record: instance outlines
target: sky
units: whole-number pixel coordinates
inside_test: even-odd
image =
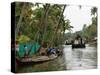
[[[84,24],[87,24],[87,27],[90,23],[91,25],[91,7],[87,6],[82,6],[81,10],[79,7],[80,6],[67,6],[64,12],[65,19],[69,19],[71,23],[69,24],[75,28],[72,28],[72,32],[78,31],[82,30]],[[65,33],[69,32],[67,30],[66,29]]]

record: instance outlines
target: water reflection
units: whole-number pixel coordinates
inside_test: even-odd
[[[66,69],[69,70],[74,70],[72,69],[76,70],[79,69],[77,70],[82,69],[90,69],[97,68],[97,51],[95,47],[91,47],[88,45],[87,44],[86,48],[80,49],[82,48],[78,49],[72,49],[71,46],[64,46],[65,48],[64,49],[66,64]]]

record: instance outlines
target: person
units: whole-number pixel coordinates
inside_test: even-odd
[[[78,40],[76,40],[75,39],[74,44],[79,44]]]
[[[47,55],[46,50],[44,47],[40,47],[40,49],[39,54],[45,56],[43,55]]]
[[[47,45],[46,42],[42,41],[41,40],[41,44],[40,42],[41,46],[39,50],[39,54],[42,55],[47,55],[46,49]]]
[[[17,40],[15,45],[16,55],[18,55],[19,49],[19,45]]]
[[[17,53],[19,51],[19,47],[18,42],[17,40],[15,46]]]

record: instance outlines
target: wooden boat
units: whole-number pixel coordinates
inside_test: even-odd
[[[84,40],[80,38],[81,39],[75,40],[73,41],[72,48],[85,48],[86,47],[85,44]]]
[[[72,42],[67,40],[65,41],[65,45],[72,45]]]
[[[71,45],[73,43],[65,43],[65,45]]]
[[[58,57],[56,56],[58,55],[51,54],[53,55],[47,56],[41,56],[33,57],[29,57],[17,58],[16,56],[16,60],[17,64],[32,63],[38,63],[48,61],[52,60]]]

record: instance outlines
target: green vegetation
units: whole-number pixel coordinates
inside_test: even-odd
[[[24,43],[30,40],[34,40],[36,42],[43,40],[50,43],[53,46],[57,46],[61,43],[58,42],[62,42],[64,34],[64,33],[66,29],[69,30],[73,27],[70,26],[70,22],[67,18],[67,20],[64,19],[64,15],[63,14],[66,7],[66,5],[49,4],[45,4],[37,3],[36,4],[28,3],[16,2],[16,10],[15,8],[16,12],[15,10],[16,14],[15,16],[16,18],[16,36],[17,38],[15,39],[22,43]],[[20,38],[18,34],[19,32],[23,33],[20,35],[22,35]]]
[[[67,33],[65,36],[65,30],[67,30],[71,31],[71,28],[74,28],[70,25],[70,21],[69,19],[65,19],[63,14],[65,9],[68,6],[64,5],[50,4],[45,4],[37,3],[35,4],[23,2],[23,3],[16,2],[16,12],[15,10],[16,14],[15,16],[16,18],[16,40],[17,40],[21,43],[23,43],[33,40],[36,42],[38,42],[42,40],[49,43],[50,45],[56,47],[54,46],[58,46],[63,43],[66,39],[75,37],[78,34],[80,34],[82,37],[87,39],[87,41],[90,41],[96,37],[97,37],[97,8],[95,7],[91,8],[91,18],[92,16],[91,20],[92,22],[91,24],[87,26],[87,24],[85,24],[83,25],[83,29],[80,31],[78,31],[74,33]],[[20,32],[22,33],[20,37],[18,34]],[[80,7],[79,5],[80,10],[82,9],[81,5]]]

